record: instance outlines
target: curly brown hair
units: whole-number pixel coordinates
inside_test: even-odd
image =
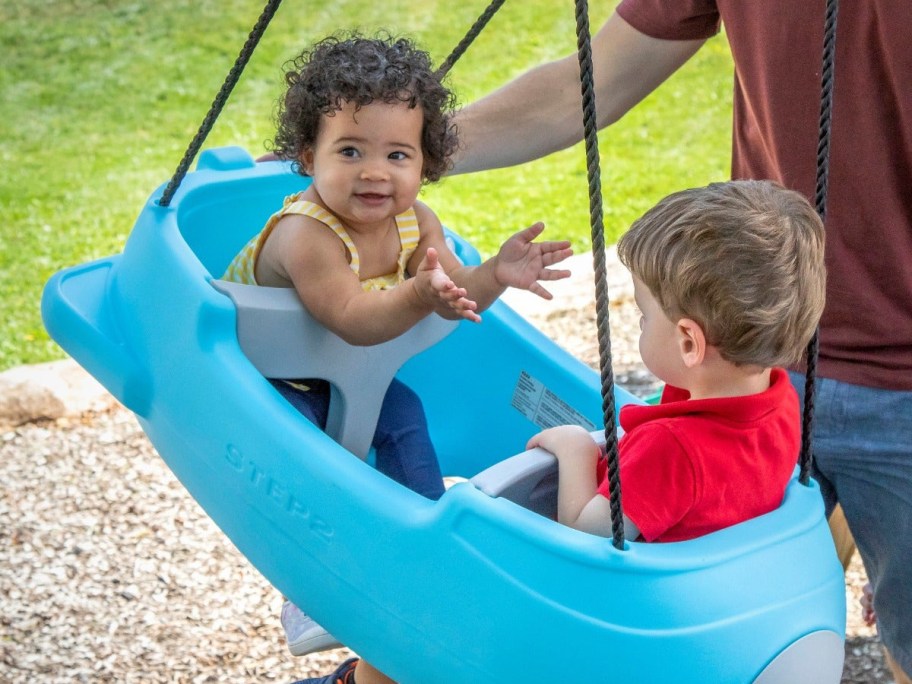
[[[299,161],[302,153],[316,143],[321,117],[339,110],[348,102],[359,108],[376,101],[388,104],[404,102],[411,108],[421,107],[424,117],[422,136],[423,167],[422,174],[425,182],[437,181],[451,167],[451,158],[459,144],[455,125],[452,121],[456,98],[432,67],[428,53],[419,49],[408,39],[382,34],[372,39],[351,33],[326,37],[291,61],[284,76],[288,90],[278,104],[277,127],[273,150],[279,158],[295,162],[296,171],[303,174]]]

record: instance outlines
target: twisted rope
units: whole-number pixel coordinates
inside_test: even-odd
[[[819,137],[817,151],[817,169],[815,199],[815,207],[821,219],[825,223],[828,185],[829,157],[835,61],[835,42],[839,0],[828,0],[826,6],[821,81],[821,108],[819,120]],[[819,349],[819,327],[814,334],[806,349],[807,362],[805,383],[801,449],[799,457],[799,481],[807,486],[809,480],[809,474],[813,458],[813,436],[817,365]]]
[[[607,468],[607,476],[610,486],[609,502],[612,522],[612,537],[614,546],[621,550],[624,545],[624,527],[621,500],[621,486],[619,472],[618,442],[615,418],[614,384],[609,327],[609,311],[602,202],[591,45],[587,0],[575,0],[577,29],[577,43],[582,95],[582,107],[589,190],[590,219],[596,296],[596,317],[601,377],[602,406],[605,429]]]
[[[159,205],[165,207],[169,206],[174,194],[180,185],[194,159],[226,103],[230,94],[240,77],[255,48],[282,1],[280,0],[268,0],[265,7],[238,56],[216,96],[197,133],[191,142],[159,201]]]
[[[475,39],[486,26],[489,21],[505,2],[505,0],[493,0],[475,22],[461,41],[456,46],[450,54],[438,68],[437,73],[441,78],[447,74],[455,63],[465,52]]]

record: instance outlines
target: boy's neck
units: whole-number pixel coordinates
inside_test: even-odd
[[[693,375],[692,382],[688,382],[689,387],[681,388],[689,391],[691,399],[703,399],[747,396],[761,393],[769,389],[771,380],[771,369],[757,366],[737,366],[719,357],[711,362],[703,364]]]

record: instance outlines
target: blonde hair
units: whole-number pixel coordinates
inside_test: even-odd
[[[804,197],[771,181],[742,180],[714,184],[671,194],[639,218],[621,238],[617,247],[621,262],[647,286],[669,319],[691,318],[702,327],[708,343],[717,348],[724,359],[738,365],[780,366],[798,361],[812,336],[823,310],[825,295],[824,236],[822,220]]]

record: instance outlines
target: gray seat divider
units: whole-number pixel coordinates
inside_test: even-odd
[[[346,449],[364,460],[369,452],[384,396],[394,376],[408,359],[438,342],[455,329],[458,323],[432,314],[399,337],[381,344],[369,346],[352,346],[311,318],[294,289],[255,286],[214,279],[212,285],[232,300],[237,308],[237,333],[241,349],[257,370],[266,377],[279,379],[318,378],[327,380],[332,387],[326,433]]]
[[[532,511],[556,520],[558,474],[557,461],[553,454],[540,448],[535,448],[515,455],[491,466],[471,478],[471,483],[481,491],[492,497],[504,498]],[[596,443],[603,447],[605,442],[604,432],[594,430],[591,434]]]

